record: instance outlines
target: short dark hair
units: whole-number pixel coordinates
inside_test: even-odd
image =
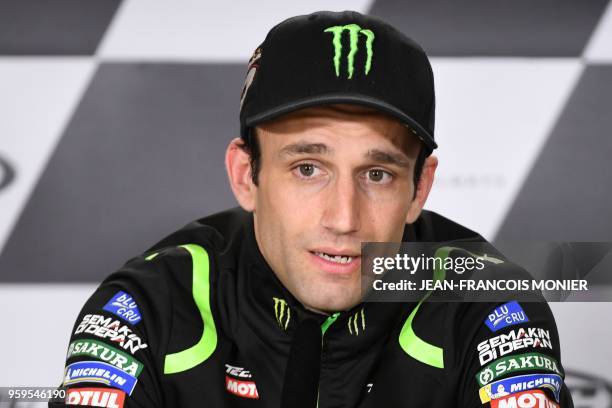
[[[252,180],[255,185],[258,185],[258,176],[261,166],[261,151],[257,133],[257,129],[254,127],[249,129],[247,137],[241,136],[242,143],[240,147],[249,154],[249,157],[251,169]],[[421,177],[425,161],[429,154],[427,149],[422,143],[415,163],[413,178],[415,189],[414,187],[413,199],[416,197],[417,187]]]

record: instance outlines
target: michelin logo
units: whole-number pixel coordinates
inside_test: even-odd
[[[63,385],[68,385],[85,382],[95,382],[104,384],[121,390],[131,395],[137,382],[136,378],[109,364],[103,362],[93,361],[82,361],[70,365],[66,368]]]
[[[558,375],[554,374],[534,374],[532,375],[524,375],[508,378],[494,382],[481,388],[479,392],[480,399],[483,404],[495,399],[522,391],[527,391],[538,388],[548,389],[553,393],[557,402],[559,402],[560,392],[563,382],[562,378]]]
[[[530,321],[518,302],[512,301],[498,307],[490,314],[485,321],[486,326],[493,332],[495,332],[506,327]]]
[[[108,311],[116,315],[125,321],[132,324],[138,324],[141,320],[141,315],[137,305],[132,296],[122,291],[118,291],[114,296],[103,308],[106,311]]]

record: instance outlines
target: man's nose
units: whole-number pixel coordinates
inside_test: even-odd
[[[353,177],[347,176],[338,177],[329,188],[325,208],[322,219],[322,225],[335,234],[347,234],[360,230],[360,216],[359,212],[360,200],[358,188]]]

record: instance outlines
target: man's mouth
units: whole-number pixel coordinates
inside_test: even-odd
[[[310,252],[317,268],[327,273],[338,275],[351,276],[358,271],[361,259],[361,255],[359,250],[355,250],[347,247],[343,248],[336,248],[329,246],[331,247],[320,247],[311,249]]]
[[[319,252],[315,251],[314,254],[323,259],[330,262],[334,262],[340,264],[347,264],[351,262],[355,257],[354,256],[342,255],[333,255],[323,252]]]

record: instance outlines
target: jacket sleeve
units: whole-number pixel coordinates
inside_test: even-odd
[[[456,337],[459,353],[457,357],[461,407],[472,408],[485,406],[498,407],[553,407],[572,408],[573,404],[568,390],[564,382],[564,370],[561,363],[560,345],[556,326],[552,312],[546,302],[528,302],[506,301],[501,303],[465,303],[459,308],[460,336]]]
[[[160,345],[166,345],[170,316],[169,294],[158,262],[151,262],[144,256],[129,261],[119,272],[112,275],[101,284],[84,305],[71,332],[61,388],[66,391],[66,398],[60,401],[49,401],[49,407],[60,407],[78,405],[124,407],[163,407],[163,396],[160,379],[163,368],[164,351]]]

